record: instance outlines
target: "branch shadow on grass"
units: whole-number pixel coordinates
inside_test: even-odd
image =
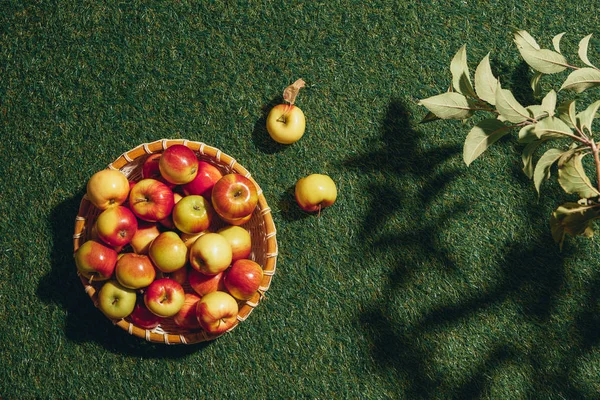
[[[110,351],[120,354],[128,354],[139,357],[152,358],[179,358],[198,351],[211,343],[202,343],[195,345],[185,345],[167,346],[163,344],[151,343],[132,335],[115,325],[96,308],[91,299],[85,292],[82,284],[77,274],[73,256],[73,238],[75,217],[78,213],[79,205],[84,193],[62,202],[53,209],[48,222],[52,228],[54,244],[52,251],[52,271],[42,278],[37,289],[37,295],[44,302],[57,304],[66,310],[66,318],[64,330],[66,338],[77,343],[96,342]]]
[[[451,159],[460,153],[461,147],[452,145],[426,149],[417,131],[411,127],[407,110],[402,101],[392,100],[384,120],[381,142],[373,151],[346,161],[347,168],[357,168],[384,179],[374,179],[363,192],[370,193],[372,205],[361,232],[359,253],[375,257],[381,253],[395,261],[384,282],[380,298],[370,304],[360,313],[358,322],[369,338],[373,359],[383,375],[392,375],[397,381],[398,396],[409,398],[478,398],[490,393],[495,378],[511,376],[516,367],[523,381],[518,383],[530,396],[559,394],[572,398],[584,398],[588,395],[575,386],[570,378],[578,358],[599,343],[598,318],[591,317],[598,306],[598,294],[590,293],[585,304],[574,311],[574,324],[557,328],[555,321],[565,279],[565,259],[573,255],[569,249],[560,252],[547,230],[547,218],[533,202],[523,213],[532,226],[540,226],[532,236],[526,229],[519,229],[503,246],[498,259],[488,260],[500,274],[483,287],[473,290],[459,289],[468,278],[452,247],[438,234],[454,218],[464,218],[469,211],[469,200],[446,197],[445,187],[461,174],[462,169],[452,165]],[[495,333],[481,350],[470,350],[474,360],[440,359],[440,353],[453,346],[454,341],[476,342],[478,329]],[[450,296],[451,300],[421,297],[429,293],[446,294],[422,279],[432,274],[431,269],[439,273],[442,287],[455,284],[458,295]],[[558,350],[551,348],[553,342],[545,342],[546,335],[552,337],[564,335],[570,345]],[[498,317],[505,318],[514,311],[520,321],[497,321]],[[393,223],[399,215],[411,215],[403,225]],[[519,325],[534,327],[524,338]],[[515,180],[523,179],[519,166],[514,168]],[[457,364],[459,370],[448,370],[446,364]],[[451,332],[460,332],[468,337],[454,337]],[[401,314],[398,309],[417,307]],[[552,353],[558,359],[548,359]],[[441,211],[429,212],[430,207]]]

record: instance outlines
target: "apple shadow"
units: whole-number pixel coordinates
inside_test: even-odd
[[[270,136],[266,128],[267,117],[272,108],[277,105],[283,103],[283,97],[280,95],[274,97],[266,104],[261,109],[261,116],[256,122],[252,134],[252,138],[254,143],[258,149],[267,154],[275,154],[283,151],[290,145],[286,145],[275,142]]]
[[[287,188],[280,196],[278,205],[282,216],[284,220],[288,222],[292,222],[301,220],[312,217],[312,214],[304,211],[299,207],[295,199],[295,184]]]
[[[210,345],[210,341],[191,345],[167,345],[159,343],[153,343],[132,335],[115,325],[97,309],[90,298],[86,293],[77,273],[73,257],[73,242],[74,224],[83,192],[76,196],[66,200],[59,204],[53,209],[47,222],[51,226],[53,238],[53,247],[51,255],[52,267],[50,272],[41,278],[36,294],[44,302],[58,305],[65,310],[64,334],[68,340],[77,343],[95,342],[109,350],[115,353],[147,358],[179,358],[196,352]]]

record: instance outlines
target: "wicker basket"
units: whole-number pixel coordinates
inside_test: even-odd
[[[108,166],[107,168],[119,170],[125,174],[130,181],[140,179],[142,166],[147,157],[154,153],[160,153],[170,146],[176,144],[183,144],[196,152],[199,159],[210,162],[216,166],[224,173],[236,172],[250,178],[256,185],[259,197],[258,204],[250,220],[243,226],[251,233],[252,245],[251,258],[263,267],[264,275],[262,283],[257,293],[249,301],[239,301],[239,312],[236,323],[230,330],[246,319],[263,298],[270,285],[275,272],[278,249],[276,238],[276,231],[271,212],[260,187],[247,170],[233,158],[217,149],[203,143],[185,140],[165,139],[141,145],[123,154]],[[214,339],[220,335],[210,335],[200,329],[191,331],[182,329],[173,323],[171,318],[164,319],[158,327],[151,330],[140,328],[126,318],[112,321],[129,333],[152,342],[171,344],[192,344]],[[100,211],[84,196],[81,201],[79,211],[75,221],[75,226],[73,240],[75,252],[90,236],[91,228]],[[83,276],[79,276],[86,292],[97,306],[97,293],[103,282],[91,283]],[[184,285],[185,292],[194,292],[189,286]]]

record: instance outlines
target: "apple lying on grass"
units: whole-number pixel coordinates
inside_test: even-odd
[[[88,200],[99,209],[103,210],[123,204],[127,200],[130,188],[128,179],[123,173],[117,170],[105,169],[95,173],[87,182],[86,192]]]
[[[98,307],[106,316],[112,319],[121,319],[126,317],[133,312],[136,302],[137,296],[135,290],[126,288],[116,281],[114,280],[107,280],[102,286],[98,294]]]
[[[332,205],[337,200],[337,189],[335,183],[329,176],[322,174],[311,174],[309,176],[299,179],[295,186],[295,200],[302,210],[309,212],[319,212],[323,209]]]
[[[198,159],[195,152],[188,147],[182,144],[176,144],[167,148],[162,154],[159,160],[159,168],[161,176],[170,183],[177,185],[182,185],[191,182],[195,177],[198,171]]]
[[[294,105],[295,99],[300,89],[305,86],[305,82],[301,78],[284,90],[283,98],[286,103],[277,105],[272,108],[267,117],[266,126],[268,132],[272,139],[281,144],[291,144],[296,142],[304,135],[306,122],[304,114],[301,109]]]
[[[109,279],[113,273],[117,262],[118,254],[115,250],[95,240],[88,240],[79,247],[74,256],[77,269],[83,277],[89,280],[103,281]]]
[[[228,293],[221,291],[216,291],[205,295],[198,301],[196,310],[197,318],[201,327],[210,334],[221,334],[232,328],[236,323],[239,309],[237,301]]]

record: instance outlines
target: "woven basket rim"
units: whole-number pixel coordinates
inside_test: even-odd
[[[140,165],[133,165],[149,155],[162,152],[169,147],[176,144],[183,144],[196,152],[199,158],[210,161],[217,166],[224,172],[230,172],[242,174],[251,180],[256,186],[258,193],[258,204],[251,221],[246,224],[246,228],[258,234],[260,228],[265,227],[260,232],[264,239],[260,244],[263,271],[263,281],[259,289],[252,298],[244,302],[238,301],[239,309],[237,321],[227,332],[231,331],[248,318],[251,313],[265,297],[275,273],[278,254],[278,245],[276,237],[276,230],[271,211],[260,186],[254,179],[248,170],[235,159],[217,148],[208,145],[202,142],[183,139],[162,139],[155,141],[141,144],[128,151],[123,153],[107,166],[107,169],[119,170],[129,177],[136,174],[131,171],[138,172]],[[162,326],[151,330],[145,329],[135,325],[126,319],[112,320],[112,322],[130,334],[154,343],[175,344],[193,344],[213,340],[222,335],[210,335],[204,330],[183,331],[181,332],[165,331]],[[74,253],[85,242],[87,230],[98,211],[84,194],[81,201],[75,221],[73,240]],[[97,292],[99,283],[91,283],[84,277],[77,273],[86,293],[98,308]],[[253,239],[253,254],[257,245]]]

